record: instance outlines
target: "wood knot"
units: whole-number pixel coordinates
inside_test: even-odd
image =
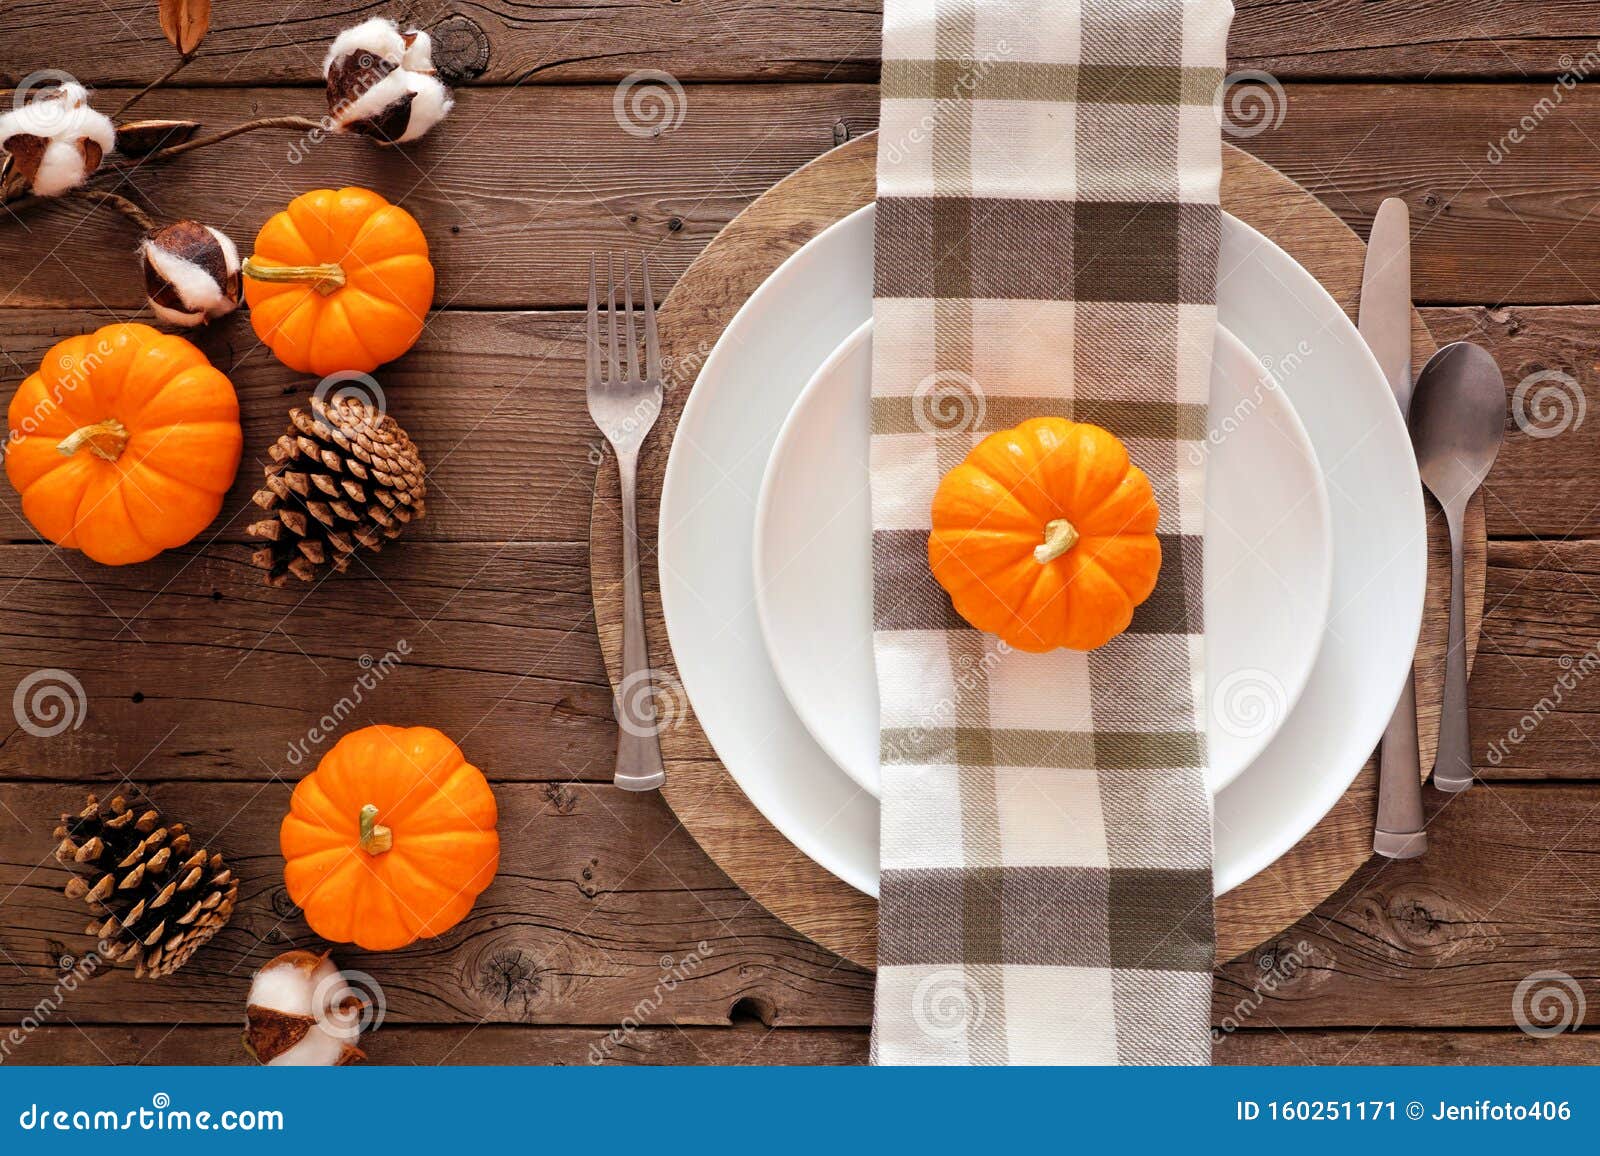
[[[747,995],[739,998],[731,1006],[728,1013],[728,1018],[731,1025],[758,1023],[768,1028],[772,1027],[776,1016],[776,1010],[771,1001],[759,996]]]
[[[577,794],[564,784],[549,783],[544,786],[543,794],[550,810],[559,815],[565,816],[573,814],[577,808],[579,800]]]
[[[457,84],[476,79],[486,71],[490,58],[490,45],[488,36],[478,23],[465,15],[454,14],[444,20],[431,31],[433,43],[433,61],[436,69],[447,82]]]
[[[275,915],[284,920],[296,919],[300,917],[302,911],[293,901],[285,887],[276,888],[271,897],[270,904]]]
[[[514,947],[496,948],[478,966],[478,984],[488,998],[503,1008],[511,1009],[523,1019],[531,1018],[534,1006],[544,987],[544,973],[524,951]]]

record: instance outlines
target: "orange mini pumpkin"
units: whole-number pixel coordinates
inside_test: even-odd
[[[236,474],[242,448],[238,401],[231,382],[190,342],[140,323],[113,324],[58,343],[45,354],[38,370],[23,381],[10,402],[6,474],[21,496],[23,514],[42,535],[60,546],[79,549],[96,562],[113,565],[143,562],[165,549],[189,542],[216,517]]]
[[[353,942],[366,949],[388,950],[443,933],[463,919],[498,870],[497,804],[485,778],[452,740],[434,728],[374,725],[346,734],[294,788],[290,812],[279,827],[287,890],[315,933],[330,941]]]
[[[933,500],[929,558],[933,574],[965,621],[1023,651],[1040,652],[1058,648],[1095,650],[1128,628],[1135,608],[1151,595],[1162,560],[1156,532],[1159,511],[1149,482],[1116,437],[1099,427],[1047,416],[988,436],[942,479]]]
[[[366,372],[407,352],[421,334],[433,296],[434,275],[424,234],[412,215],[370,190],[353,187],[304,193],[267,221],[256,238],[254,253],[241,267],[254,330],[282,362],[293,370],[325,376],[340,371]]]

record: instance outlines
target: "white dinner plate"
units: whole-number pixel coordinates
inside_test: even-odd
[[[663,612],[678,671],[707,738],[740,787],[766,818],[811,859],[863,892],[877,894],[879,804],[815,743],[789,703],[767,657],[756,614],[752,556],[757,497],[773,443],[802,388],[826,357],[871,314],[873,215],[870,205],[830,227],[790,257],[744,304],[709,356],[679,418],[663,486],[658,543]],[[1420,623],[1425,579],[1425,527],[1420,484],[1405,428],[1375,360],[1333,299],[1281,249],[1232,217],[1225,217],[1219,277],[1219,319],[1273,370],[1310,436],[1331,497],[1334,566],[1327,632],[1303,695],[1278,733],[1247,769],[1215,797],[1215,889],[1225,892],[1270,864],[1318,821],[1346,789],[1376,744],[1410,664]]]
[[[1219,326],[1212,366],[1209,414],[1204,567],[1209,786],[1216,793],[1240,773],[1276,733],[1308,680],[1326,625],[1332,572],[1329,498],[1308,436],[1274,379],[1233,334]],[[805,387],[777,436],[758,499],[753,558],[758,617],[776,677],[807,730],[830,757],[871,794],[879,794],[879,711],[872,645],[872,561],[868,468],[873,326],[869,319],[830,355]]]

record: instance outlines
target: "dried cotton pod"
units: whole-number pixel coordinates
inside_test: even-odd
[[[360,133],[388,146],[418,139],[444,119],[454,105],[450,92],[433,69],[431,37],[416,28],[402,32],[394,21],[376,16],[339,34],[331,46],[323,63],[330,117],[340,130]]]
[[[32,90],[30,98],[0,118],[0,146],[11,156],[12,167],[26,179],[34,193],[42,197],[58,196],[82,184],[98,168],[105,154],[115,146],[115,130],[110,119],[89,106],[87,89],[73,81],[49,88]]]
[[[220,230],[186,218],[151,231],[141,243],[139,250],[150,307],[161,319],[177,326],[192,327],[223,316],[237,308],[241,295],[240,257],[232,240]]]
[[[292,950],[279,955],[254,974],[247,1005],[243,1045],[259,1063],[274,1066],[341,1066],[367,1058],[357,1045],[369,1008],[327,953]]]

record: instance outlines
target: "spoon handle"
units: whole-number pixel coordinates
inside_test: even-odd
[[[1463,543],[1464,509],[1453,502],[1446,512],[1451,548],[1451,589],[1447,660],[1434,774],[1435,787],[1441,791],[1458,792],[1466,790],[1474,781],[1468,724]]]

